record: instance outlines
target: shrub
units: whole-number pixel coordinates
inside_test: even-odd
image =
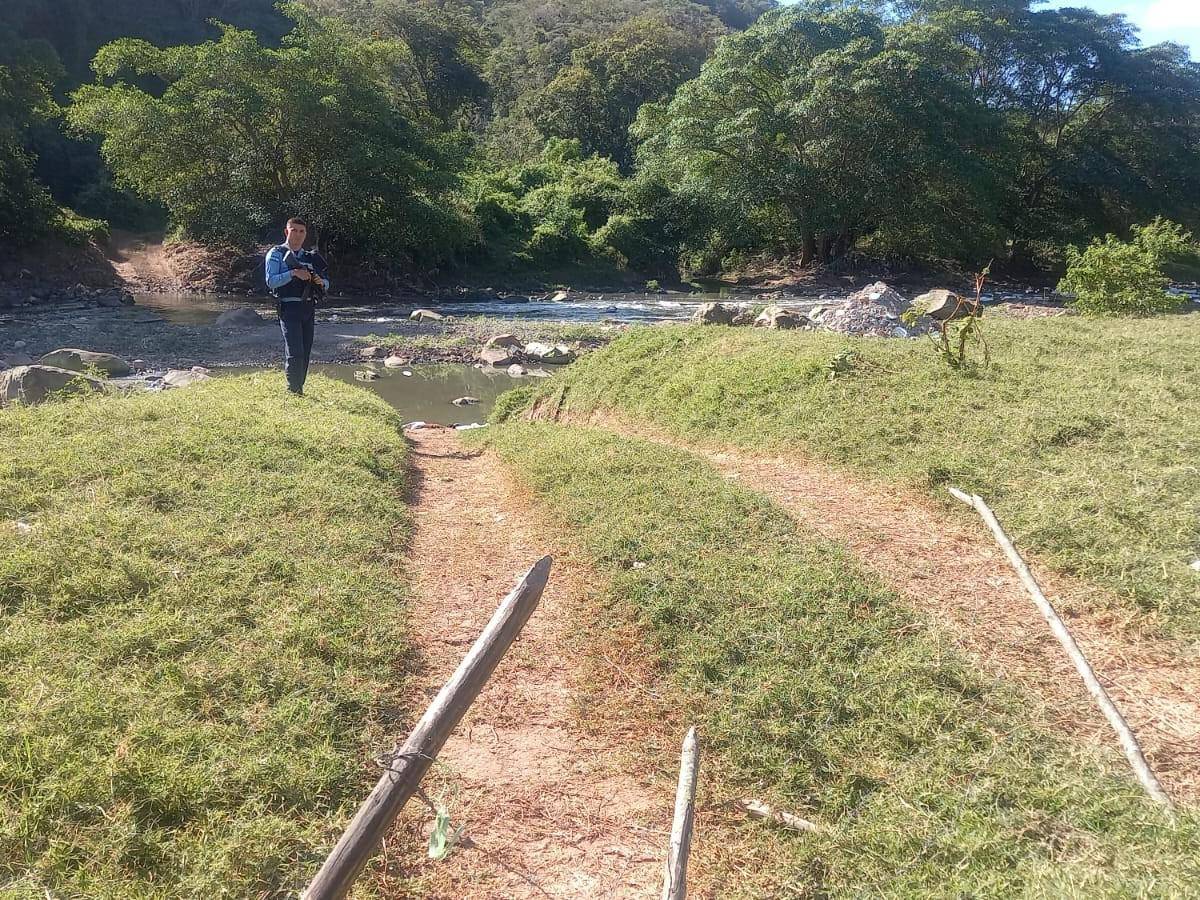
[[[1074,295],[1074,307],[1087,314],[1143,316],[1173,311],[1184,299],[1167,291],[1168,279],[1163,270],[1172,259],[1186,256],[1193,247],[1191,236],[1179,226],[1159,218],[1145,226],[1132,228],[1133,239],[1125,243],[1112,234],[1094,240],[1084,251],[1072,246],[1067,249],[1067,273],[1058,286],[1058,291]]]

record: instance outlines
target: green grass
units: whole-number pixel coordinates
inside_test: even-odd
[[[922,488],[946,503],[946,484],[977,492],[990,503],[1021,545],[1056,568],[1090,580],[1120,598],[1119,603],[1178,636],[1200,637],[1200,574],[1188,567],[1200,552],[1200,313],[1138,321],[1067,318],[1026,321],[991,319],[985,323],[996,366],[985,374],[962,376],[949,371],[927,342],[864,340],[819,333],[688,327],[635,329],[538,388],[538,396],[563,394],[566,408],[581,414],[600,407],[652,423],[689,439],[776,451],[792,448],[882,479]],[[500,406],[509,412],[522,401],[516,396]]]
[[[395,413],[369,393],[322,378],[310,379],[310,398],[289,398],[273,375],[225,379],[167,394],[61,403],[0,412],[0,711],[0,895],[26,897],[141,897],[294,896],[312,874],[373,779],[369,763],[384,723],[397,714],[406,648],[403,606],[393,565],[404,541],[404,451]],[[18,535],[13,519],[28,521],[34,531]]]
[[[635,617],[695,715],[704,746],[701,795],[756,796],[792,808],[828,827],[818,835],[797,835],[747,823],[726,846],[701,845],[707,866],[719,865],[717,897],[1183,897],[1194,891],[1200,875],[1200,823],[1190,811],[1173,828],[1141,793],[1118,752],[1095,752],[1058,740],[1028,710],[1037,708],[963,664],[938,630],[915,617],[835,546],[799,525],[758,495],[734,486],[689,454],[597,431],[549,425],[504,425],[481,435],[563,521],[608,581],[615,613]]]

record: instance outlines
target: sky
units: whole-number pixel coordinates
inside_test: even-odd
[[[1169,40],[1189,46],[1193,60],[1200,60],[1200,0],[1077,0],[1070,2],[1055,0],[1047,6],[1086,6],[1103,13],[1122,13],[1140,29],[1142,42],[1147,45]]]

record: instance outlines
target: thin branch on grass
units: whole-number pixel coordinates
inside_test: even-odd
[[[952,496],[975,509],[990,529],[1054,634],[1070,658],[1075,668],[1117,735],[1127,758],[1136,776],[1150,797],[1172,814],[1174,807],[1148,763],[1139,744],[1125,720],[1097,678],[1095,673],[1067,627],[1044,594],[1030,570],[988,505],[978,495],[969,495],[955,488],[948,488]]]
[[[733,805],[752,817],[777,824],[801,832],[815,832],[820,830],[819,826],[788,811],[777,809],[761,801],[746,798],[733,801]]]

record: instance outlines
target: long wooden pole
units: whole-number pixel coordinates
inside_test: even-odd
[[[674,817],[664,877],[663,900],[685,900],[687,892],[686,875],[694,821],[695,797],[699,759],[699,751],[696,731],[693,726],[688,732],[682,744],[680,771],[675,802]]]
[[[1043,592],[1026,564],[988,505],[978,495],[969,495],[955,488],[949,488],[950,493],[957,499],[975,509],[987,524],[1039,610],[1071,660],[1075,668],[1117,735],[1127,758],[1136,776],[1150,797],[1170,811],[1174,809],[1172,801],[1165,792],[1148,763],[1139,744],[1125,720],[1097,678],[1095,673],[1067,627]]]
[[[546,556],[539,560],[500,604],[490,621],[448,682],[444,685],[355,816],[316,876],[303,894],[303,900],[338,900],[346,896],[365,864],[376,851],[391,824],[417,788],[442,747],[473,702],[538,605],[550,573],[553,558]]]

